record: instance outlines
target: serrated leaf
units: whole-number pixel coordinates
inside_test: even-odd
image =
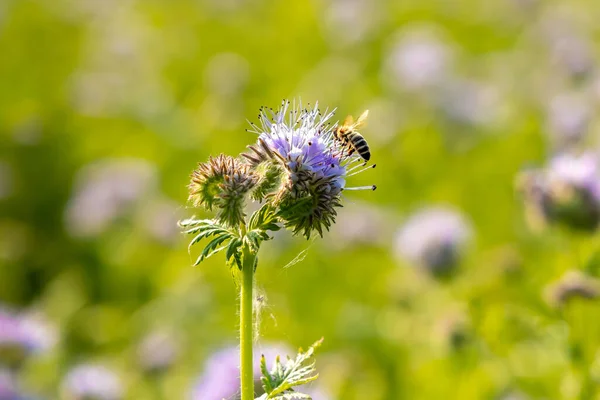
[[[266,364],[266,360],[264,356],[265,355],[261,355],[260,364],[261,374],[262,372],[261,380],[263,384],[263,387],[266,393],[270,393],[273,389],[273,385],[274,383],[272,378],[269,372]]]
[[[263,370],[263,381],[267,396],[263,399],[306,399],[311,397],[294,391],[293,388],[313,381],[318,377],[315,367],[315,362],[306,365],[306,362],[312,358],[317,347],[321,345],[323,338],[316,342],[305,352],[300,349],[298,354],[295,359],[288,358],[287,362],[284,365],[278,355],[270,372],[266,370],[266,362],[261,359],[261,370]]]
[[[241,259],[241,254],[240,250],[243,240],[236,237],[232,239],[227,247],[226,258],[227,262],[231,263],[235,263],[240,270],[242,268]]]
[[[218,236],[209,242],[204,249],[194,264],[196,266],[206,259],[226,248],[227,246],[217,247],[227,240],[231,239],[231,234],[224,234],[219,236]]]

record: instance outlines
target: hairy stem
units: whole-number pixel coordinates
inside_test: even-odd
[[[256,256],[252,254],[247,243],[243,250],[242,281],[240,287],[240,359],[241,381],[241,400],[254,400],[253,345],[253,279]]]

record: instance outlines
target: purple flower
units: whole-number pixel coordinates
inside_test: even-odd
[[[449,79],[442,85],[439,100],[439,106],[448,119],[454,122],[470,126],[488,126],[498,119],[500,112],[499,108],[501,99],[499,91],[490,83],[480,82],[474,80],[462,79]]]
[[[547,111],[547,123],[549,132],[552,137],[559,145],[577,143],[587,134],[592,114],[591,105],[589,101],[582,96],[571,94],[562,94],[553,97],[549,103]]]
[[[138,349],[138,355],[139,363],[146,372],[151,373],[160,373],[168,369],[176,361],[179,351],[178,345],[173,335],[166,332],[158,331],[152,333],[143,339]]]
[[[596,229],[600,220],[600,173],[597,156],[590,152],[579,155],[563,154],[553,157],[546,169],[541,169],[526,171],[519,175],[517,183],[524,197],[528,220],[534,228],[541,228],[548,222],[556,222],[579,230],[592,231]]]
[[[21,400],[23,399],[19,392],[15,381],[11,373],[4,370],[0,370],[0,400]]]
[[[448,273],[460,262],[462,250],[472,236],[471,228],[462,215],[453,210],[440,207],[435,207],[422,210],[411,216],[398,232],[395,241],[395,250],[399,257],[424,268],[435,275]]]
[[[335,114],[326,110],[322,115],[317,105],[311,109],[295,103],[290,110],[290,102],[285,100],[278,111],[262,107],[259,116],[261,127],[252,124],[252,131],[259,135],[258,144],[248,147],[252,151],[243,155],[252,166],[257,169],[266,164],[269,172],[276,168],[280,173],[269,189],[275,190],[268,194],[277,208],[279,218],[296,233],[301,233],[308,238],[314,230],[322,236],[323,228],[328,230],[335,220],[336,208],[341,206],[340,194],[344,190],[374,190],[376,186],[346,187],[346,179],[360,172],[366,163],[356,152],[351,155],[341,142],[334,138],[333,132],[336,126],[326,122]],[[261,201],[265,196],[257,196]],[[371,168],[375,165],[364,168]]]
[[[0,364],[12,367],[18,367],[31,355],[47,349],[52,346],[55,340],[55,335],[50,327],[37,317],[14,313],[0,307]]]
[[[118,218],[123,216],[137,200],[155,189],[156,179],[154,168],[143,160],[124,159],[122,160],[106,160],[95,163],[84,168],[79,172],[75,182],[75,192],[67,207],[65,218],[68,230],[75,236],[82,237],[92,237],[103,232]]]
[[[74,368],[68,373],[63,382],[63,392],[66,399],[73,400],[120,400],[123,396],[123,389],[119,378],[114,372],[107,368],[102,366],[91,364],[84,364]]]
[[[226,399],[230,400],[239,398],[240,379],[239,368],[239,349],[236,347],[228,347],[215,353],[205,362],[204,371],[202,375],[192,389],[191,400],[219,400]],[[286,346],[278,345],[274,345],[259,349],[255,349],[254,354],[254,374],[256,382],[256,389],[257,393],[261,390],[262,386],[259,381],[261,375],[260,368],[260,359],[262,354],[264,354],[268,365],[273,362],[277,355],[284,357],[288,352]]]
[[[385,65],[385,75],[391,85],[401,90],[418,90],[435,87],[441,83],[448,77],[451,64],[451,52],[448,45],[442,40],[437,32],[429,27],[420,27],[405,31],[399,33],[390,48]]]

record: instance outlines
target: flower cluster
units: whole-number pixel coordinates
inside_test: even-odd
[[[322,115],[317,105],[311,108],[305,108],[300,104],[284,101],[278,111],[263,107],[258,114],[260,125],[251,123],[251,131],[258,135],[257,142],[238,158],[222,155],[200,164],[194,172],[189,186],[191,203],[197,207],[201,206],[209,210],[216,208],[218,221],[232,228],[245,223],[244,207],[248,199],[268,204],[276,217],[277,222],[297,233],[309,238],[315,232],[322,236],[324,230],[328,230],[335,221],[337,207],[341,207],[341,195],[343,190],[374,190],[375,186],[347,187],[345,179],[375,165],[368,165],[357,153],[351,154],[333,134],[336,125],[329,122],[335,112],[326,110]]]
[[[600,172],[597,157],[591,153],[585,153],[580,155],[562,154],[553,158],[546,169],[532,170],[526,171],[520,174],[517,184],[525,199],[528,222],[535,228],[540,228],[551,222],[565,225],[578,230],[589,231],[594,231],[600,221]]]

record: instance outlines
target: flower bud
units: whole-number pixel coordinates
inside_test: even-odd
[[[258,177],[251,169],[250,165],[246,164],[235,158],[221,154],[217,158],[210,157],[208,162],[199,164],[196,170],[192,173],[191,182],[188,187],[190,194],[189,199],[195,207],[203,207],[210,210],[217,207],[217,220],[230,226],[236,226],[243,221],[246,194],[257,184]]]

